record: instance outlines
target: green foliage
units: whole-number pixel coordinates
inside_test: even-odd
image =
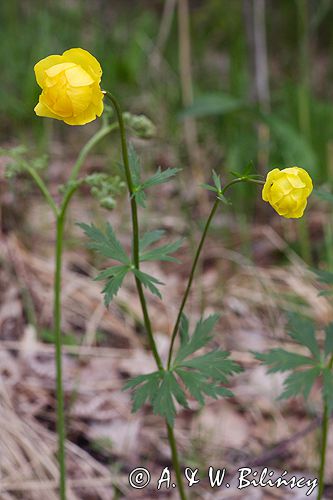
[[[151,187],[168,182],[171,178],[175,176],[182,169],[174,168],[168,168],[163,171],[159,168],[156,173],[146,180],[141,182],[141,166],[140,161],[135,151],[134,147],[130,143],[129,148],[129,163],[134,185],[134,191],[133,195],[140,206],[145,207],[146,205],[146,195],[145,190]]]
[[[129,128],[133,132],[139,137],[145,139],[150,139],[156,135],[156,127],[150,119],[144,115],[134,115],[128,112],[124,112],[123,115],[124,122],[127,128]]]
[[[263,117],[269,127],[276,145],[282,153],[283,161],[289,164],[296,165],[301,165],[313,175],[315,167],[318,162],[315,152],[307,140],[293,126],[290,122],[283,119],[275,115],[271,115]]]
[[[106,174],[100,173],[95,173],[88,176],[84,179],[84,182],[91,187],[91,192],[92,196],[96,198],[99,202],[102,207],[108,210],[114,209],[116,205],[115,197],[121,193],[122,193],[125,187],[125,183],[121,179],[119,176],[110,176]]]
[[[114,266],[107,269],[98,274],[95,279],[98,280],[107,279],[107,282],[105,286],[102,291],[104,295],[104,302],[106,306],[110,306],[109,305],[113,299],[117,294],[121,286],[126,275],[130,270],[129,266]]]
[[[159,280],[148,274],[143,272],[140,270],[133,268],[132,269],[132,270],[135,275],[141,282],[143,286],[151,291],[151,293],[152,293],[160,298],[162,298],[162,296],[158,289],[155,285],[161,285],[165,284],[159,281]]]
[[[181,246],[183,241],[182,239],[177,240],[172,243],[168,243],[158,247],[145,251],[145,249],[153,243],[159,240],[164,233],[164,231],[154,231],[146,234],[140,241],[140,261],[153,261],[157,260],[161,261],[180,262],[179,260],[169,254],[176,252]]]
[[[7,157],[11,160],[6,164],[5,174],[7,178],[12,178],[22,173],[29,171],[29,169],[40,171],[47,167],[47,156],[43,155],[38,157],[32,158],[29,157],[30,153],[27,147],[22,145],[12,148],[4,149],[6,148],[0,148],[0,157],[3,156]]]
[[[321,270],[313,269],[313,272],[317,275],[318,281],[327,285],[333,285],[333,272],[332,272],[325,270]],[[333,287],[328,288],[330,289],[322,290],[319,292],[319,296],[333,295]]]
[[[91,240],[88,244],[88,248],[92,249],[99,253],[103,256],[120,262],[126,265],[130,264],[130,259],[127,254],[125,249],[116,237],[112,227],[108,222],[106,225],[106,229],[105,234],[100,230],[93,224],[89,225],[84,223],[78,223],[78,225],[84,232],[87,237]]]
[[[313,366],[315,362],[312,358],[295,353],[286,351],[286,350],[279,348],[275,348],[266,353],[256,353],[256,358],[262,361],[266,365],[270,366],[268,373],[283,372],[287,371],[303,366],[309,365]]]
[[[223,115],[237,111],[243,110],[249,105],[244,101],[225,93],[210,93],[196,98],[193,104],[181,112],[179,117],[184,118],[190,116],[197,117],[201,117],[217,115]]]
[[[212,331],[218,319],[218,315],[213,315],[199,321],[192,336],[189,335],[189,320],[184,314],[181,319],[180,330],[181,345],[169,370],[161,370],[145,375],[141,375],[132,379],[125,385],[123,389],[132,389],[133,412],[137,411],[148,401],[152,406],[153,412],[166,418],[169,424],[173,425],[176,412],[176,401],[183,407],[188,408],[188,402],[186,391],[202,405],[204,404],[205,396],[215,398],[232,396],[232,392],[222,385],[228,384],[230,375],[241,371],[241,367],[228,358],[229,353],[216,349],[204,354],[188,358],[212,340]]]
[[[314,189],[313,192],[313,194],[323,201],[326,201],[330,203],[331,204],[333,204],[333,194],[323,189]]]
[[[323,396],[329,407],[331,412],[333,409],[333,374],[332,370],[333,350],[333,323],[329,324],[325,329],[325,340],[323,348],[316,338],[315,327],[313,321],[296,314],[290,315],[288,327],[288,335],[292,339],[299,345],[306,347],[309,352],[309,356],[302,355],[279,348],[270,349],[267,353],[255,353],[255,357],[269,367],[268,373],[279,372],[290,372],[284,383],[284,390],[278,399],[286,399],[300,395],[307,399],[314,384],[318,382],[322,381],[322,390]]]
[[[105,233],[92,224],[79,223],[78,225],[89,239],[88,247],[106,258],[117,261],[122,265],[114,265],[103,270],[97,275],[95,279],[100,281],[105,280],[106,284],[103,290],[105,304],[108,306],[112,300],[117,294],[127,273],[131,272],[142,284],[146,288],[152,293],[162,299],[161,294],[156,285],[163,285],[163,283],[154,277],[136,268],[122,245],[115,235],[112,226],[108,223],[106,224]],[[139,242],[140,252],[139,258],[142,262],[155,260],[177,262],[179,261],[170,254],[178,250],[182,244],[182,240],[178,240],[172,243],[167,243],[156,248],[150,249],[148,247],[159,240],[163,235],[165,231],[158,230],[145,233]]]

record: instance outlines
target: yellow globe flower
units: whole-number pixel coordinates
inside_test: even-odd
[[[277,167],[268,173],[262,192],[262,197],[264,201],[269,202],[279,215],[288,218],[300,218],[303,214],[307,203],[307,199],[313,189],[312,179],[304,169],[294,166],[295,167],[286,168],[280,171]]]
[[[100,83],[102,72],[99,62],[88,52],[80,48],[74,48],[64,52],[62,55],[51,55],[43,59],[36,64],[34,68],[36,79],[38,84],[42,89],[42,93],[39,97],[39,101],[34,110],[38,116],[48,117],[61,120],[70,125],[83,125],[92,121],[103,113],[103,94],[100,88]]]

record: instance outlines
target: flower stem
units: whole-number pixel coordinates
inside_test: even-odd
[[[56,361],[56,385],[57,415],[58,457],[60,477],[59,482],[59,494],[61,500],[66,500],[66,475],[65,452],[65,426],[64,403],[63,381],[62,366],[62,347],[61,324],[61,289],[62,267],[63,241],[64,226],[65,224],[67,211],[70,201],[79,184],[70,185],[64,196],[64,198],[59,209],[43,180],[35,169],[28,168],[28,171],[36,183],[52,210],[56,220],[56,239],[55,262],[54,289],[54,326]],[[118,127],[118,122],[108,125],[102,126],[100,130],[89,140],[81,150],[76,162],[69,177],[69,181],[73,182],[76,180],[83,163],[91,149],[104,137],[113,130]]]
[[[320,462],[318,484],[318,491],[317,500],[321,500],[323,495],[324,487],[324,477],[326,461],[327,440],[328,434],[329,421],[328,408],[326,402],[324,402],[323,407],[323,414],[321,428],[321,441]]]
[[[59,492],[61,500],[66,500],[66,477],[65,454],[65,429],[64,406],[63,380],[62,375],[62,349],[61,326],[61,281],[62,259],[64,220],[64,211],[56,218],[56,242],[55,265],[54,290],[54,322],[56,357],[56,385],[57,407],[57,423],[58,445],[58,458],[60,473]]]
[[[136,269],[139,269],[140,260],[139,259],[139,232],[138,213],[136,199],[133,195],[134,189],[130,167],[126,139],[125,128],[121,110],[117,100],[111,93],[104,91],[104,93],[111,102],[115,110],[118,119],[125,173],[130,200],[132,221],[133,241],[133,262]],[[146,301],[142,285],[139,279],[135,278],[136,285],[144,318],[144,322],[148,337],[150,347],[152,351],[156,363],[159,370],[164,371],[163,364],[158,352],[154,338]],[[168,437],[171,453],[173,466],[176,474],[177,482],[181,499],[186,500],[186,498],[179,462],[177,449],[172,427],[167,424]]]
[[[118,127],[118,123],[116,122],[109,125],[103,125],[90,139],[83,147],[80,152],[72,170],[69,178],[69,182],[76,180],[80,170],[87,156],[93,147],[102,139],[109,133],[114,130]]]
[[[324,489],[324,480],[326,460],[327,444],[329,424],[329,420],[330,418],[328,406],[326,401],[323,396],[323,414],[321,428],[321,441],[320,462],[318,484],[318,489],[317,500],[321,500],[323,495]],[[329,362],[328,367],[331,370],[333,366],[333,354]]]
[[[133,262],[136,269],[139,269],[139,232],[138,213],[136,200],[133,195],[134,189],[130,167],[126,139],[126,135],[124,123],[121,110],[117,100],[111,93],[104,91],[104,93],[111,102],[115,110],[118,121],[121,141],[122,151],[126,180],[130,198],[132,222],[133,240]],[[135,277],[136,285],[143,313],[145,326],[152,351],[157,365],[160,370],[164,369],[161,359],[158,353],[155,341],[153,335],[152,327],[144,294],[142,285],[139,279]]]
[[[208,218],[204,228],[193,262],[188,281],[182,301],[180,307],[174,327],[172,332],[167,365],[168,369],[170,369],[174,344],[178,331],[179,326],[182,314],[186,304],[190,291],[192,284],[199,259],[202,250],[210,225],[217,210],[220,200],[216,199]],[[259,184],[264,184],[262,181],[244,177],[240,177],[233,180],[226,185],[222,190],[220,194],[222,195],[233,185],[242,182],[247,182]]]
[[[216,199],[208,218],[200,241],[194,258],[188,281],[186,289],[181,303],[175,324],[172,334],[171,339],[168,358],[168,369],[170,368],[171,364],[173,349],[175,340],[178,330],[182,314],[186,304],[190,291],[196,269],[201,252],[203,246],[206,238],[206,236],[212,220],[216,212],[220,202],[220,200]]]
[[[57,217],[58,213],[58,208],[47,187],[42,179],[38,173],[34,168],[28,167],[27,166],[27,170],[44,196],[47,202],[52,210],[55,217]]]
[[[174,436],[173,428],[168,424],[167,425],[168,438],[172,454],[172,460],[176,475],[178,487],[179,489],[179,493],[181,500],[186,500],[186,496],[183,482],[180,467],[177,450],[175,437]]]

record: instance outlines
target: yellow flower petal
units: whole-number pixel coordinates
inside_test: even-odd
[[[74,62],[79,65],[88,72],[93,73],[99,84],[102,74],[102,70],[100,65],[96,58],[86,50],[79,48],[73,48],[68,50],[63,53],[64,60]]]
[[[34,67],[35,74],[38,85],[42,88],[45,80],[47,78],[46,71],[48,69],[52,66],[56,65],[62,62],[63,61],[62,56],[58,55],[51,55],[39,61]]]
[[[48,107],[39,100],[38,104],[35,106],[34,110],[37,116],[52,118],[57,119],[63,119],[51,112],[51,111]]]
[[[69,85],[73,87],[79,87],[88,86],[94,83],[94,80],[82,67],[75,65],[69,69],[67,69],[65,73]]]
[[[270,186],[277,177],[280,172],[281,171],[277,168],[274,169],[268,173],[265,184],[263,188],[262,195],[263,200],[265,201],[269,201],[268,199]]]

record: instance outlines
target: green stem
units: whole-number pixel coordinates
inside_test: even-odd
[[[56,387],[57,409],[58,460],[60,472],[59,487],[60,500],[66,500],[66,474],[65,451],[65,423],[63,382],[62,367],[62,345],[61,322],[61,289],[62,267],[63,242],[64,228],[68,206],[71,199],[78,186],[76,183],[69,187],[64,196],[60,209],[56,205],[44,183],[35,170],[31,169],[29,171],[44,195],[52,209],[56,218],[56,241],[55,264],[54,291],[54,322],[55,338],[56,360]],[[78,175],[81,167],[90,150],[106,135],[117,127],[117,123],[107,126],[103,126],[86,144],[82,149],[70,175],[70,181],[74,182]]]
[[[171,339],[168,358],[168,369],[170,369],[171,363],[174,344],[175,340],[178,330],[182,314],[186,304],[190,291],[194,277],[194,276],[202,248],[204,244],[209,227],[219,205],[220,201],[219,199],[216,199],[208,218],[203,231],[202,236],[195,255],[189,277],[186,289],[181,303],[175,324],[172,334]]]
[[[132,177],[130,167],[126,140],[126,136],[121,109],[115,97],[110,93],[106,91],[104,93],[111,102],[115,110],[118,119],[125,173],[130,199],[132,219],[133,243],[133,262],[136,269],[139,269],[140,260],[139,259],[139,229],[137,205],[134,193]],[[141,282],[135,277],[136,285],[143,313],[145,327],[148,335],[149,343],[153,353],[155,361],[159,370],[164,371],[163,363],[159,355],[153,335],[152,327],[148,311],[146,300]],[[182,500],[186,500],[186,497],[179,462],[178,454],[175,440],[172,428],[167,423],[168,436],[171,452],[173,466],[176,474],[177,482],[180,494]]]
[[[192,284],[199,259],[211,222],[217,210],[220,200],[216,199],[208,218],[204,228],[194,259],[185,291],[180,307],[174,327],[172,332],[170,346],[169,350],[167,367],[170,369],[174,344],[177,335],[180,322],[182,314],[186,304],[190,291]],[[241,177],[233,180],[224,187],[221,192],[222,196],[232,185],[242,182],[249,182],[259,184],[264,184],[264,182],[259,180],[251,179],[245,177]]]
[[[174,436],[173,428],[168,424],[167,423],[167,428],[168,438],[171,450],[172,456],[172,460],[176,475],[177,482],[179,490],[179,493],[181,500],[186,500],[186,496],[183,482],[181,472],[178,456],[175,437]]]
[[[62,376],[62,349],[61,326],[61,280],[62,258],[63,241],[64,219],[64,211],[61,215],[57,216],[56,223],[56,243],[55,266],[54,289],[54,308],[56,363],[56,384],[57,406],[57,424],[58,446],[58,459],[60,471],[60,475],[59,492],[61,500],[66,500],[66,477],[65,454],[65,430],[64,407],[64,398]]]
[[[116,122],[109,125],[102,126],[100,130],[93,135],[89,141],[85,144],[81,150],[75,163],[69,178],[69,182],[76,180],[80,170],[87,156],[93,147],[102,139],[109,133],[118,127],[118,123]]]
[[[321,446],[320,457],[319,478],[317,500],[321,500],[323,495],[324,489],[324,480],[326,460],[327,446],[328,433],[329,427],[329,420],[330,418],[328,406],[326,402],[325,398],[323,398],[323,414],[321,428]],[[327,367],[331,370],[333,366],[333,354]]]
[[[55,216],[56,218],[58,214],[58,208],[47,187],[42,179],[36,170],[30,167],[27,167],[27,170],[34,180],[42,193],[53,212]]]
[[[110,93],[104,90],[104,93],[111,102],[115,110],[118,121],[121,141],[122,153],[125,171],[126,180],[130,198],[132,220],[133,242],[133,262],[136,269],[139,269],[140,262],[139,257],[139,232],[138,213],[136,200],[134,196],[134,189],[130,167],[126,139],[126,133],[122,113],[119,105],[115,97]],[[163,370],[163,365],[160,357],[158,353],[155,341],[153,335],[152,327],[144,294],[142,285],[139,279],[135,277],[135,280],[142,309],[144,318],[144,322],[148,337],[150,346],[155,360],[159,370]]]

